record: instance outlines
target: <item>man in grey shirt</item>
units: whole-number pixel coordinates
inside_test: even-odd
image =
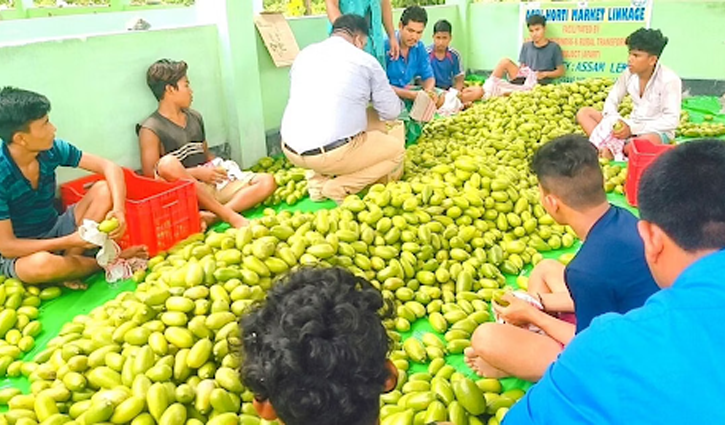
[[[525,43],[521,48],[518,65],[508,58],[502,59],[491,75],[500,79],[506,76],[512,84],[524,84],[527,76],[525,69],[529,69],[535,73],[539,84],[548,84],[554,79],[562,77],[565,73],[562,49],[557,43],[546,38],[546,19],[540,15],[531,15],[527,20],[527,24],[531,38],[529,42]]]

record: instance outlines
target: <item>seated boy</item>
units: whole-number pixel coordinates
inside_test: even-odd
[[[555,79],[562,77],[565,73],[562,48],[555,42],[550,40],[546,37],[546,18],[540,15],[532,15],[526,20],[531,40],[523,45],[520,52],[518,65],[508,58],[503,59],[497,66],[492,73],[484,88],[488,97],[497,96],[515,91],[523,91],[532,89],[534,84],[549,84]],[[506,77],[508,82],[502,80]]]
[[[643,241],[637,233],[637,218],[628,211],[608,204],[603,186],[603,177],[596,150],[584,136],[568,135],[551,141],[538,150],[532,161],[532,169],[539,179],[543,207],[559,224],[571,226],[584,244],[566,268],[552,261],[541,262],[532,274],[529,289],[545,308],[543,312],[527,302],[509,294],[503,298],[511,304],[505,307],[494,303],[494,308],[507,324],[490,323],[480,326],[473,335],[471,348],[465,351],[467,363],[479,374],[493,378],[513,376],[536,382],[577,333],[587,328],[593,318],[608,312],[625,313],[644,304],[648,297],[659,290],[646,263]],[[551,316],[545,312],[570,312],[573,308],[576,318],[576,325]],[[542,330],[543,335],[521,328],[530,324]]]
[[[434,27],[434,44],[427,48],[431,66],[434,75],[436,87],[443,90],[447,90],[454,89],[458,92],[458,96],[464,104],[479,100],[483,97],[483,87],[474,87],[464,88],[465,73],[460,53],[455,49],[450,47],[452,36],[452,26],[449,21],[444,19],[437,22]]]
[[[725,147],[723,140],[711,139],[685,143],[659,157],[645,172],[639,186],[639,205],[641,217],[638,228],[643,241],[646,259],[658,285],[663,289],[649,298],[645,305],[626,314],[606,314],[594,320],[589,328],[577,336],[539,382],[506,415],[503,425],[540,424],[638,424],[725,423],[725,412],[721,405],[725,376],[721,361],[725,355],[722,320],[725,315],[725,286],[722,278],[725,273]],[[697,388],[698,396],[682,404],[682,388]]]
[[[100,222],[107,218],[116,217],[120,226],[109,235],[115,239],[122,237],[126,229],[125,210],[126,188],[122,169],[108,160],[81,151],[73,145],[56,138],[56,128],[49,120],[50,102],[44,95],[6,86],[0,92],[0,137],[2,144],[0,155],[0,274],[17,279],[28,284],[61,284],[73,289],[84,289],[81,279],[101,270],[95,258],[83,256],[85,250],[95,247],[82,239],[77,230],[84,219]],[[55,169],[61,166],[79,168],[103,175],[106,180],[95,183],[81,201],[59,216],[54,207],[56,180]],[[132,248],[121,253],[123,258],[146,255],[145,248]]]
[[[631,34],[625,41],[629,49],[628,69],[621,75],[612,89],[605,103],[603,113],[589,107],[582,108],[577,115],[577,120],[591,140],[600,150],[601,156],[620,159],[627,141],[634,137],[643,138],[655,144],[666,144],[674,140],[676,128],[679,124],[682,96],[682,81],[672,70],[660,64],[659,60],[669,40],[658,30],[642,28]],[[618,111],[620,103],[629,94],[633,102],[633,109],[629,119],[622,118]]]
[[[387,357],[391,349],[391,342],[382,321],[390,316],[393,308],[385,303],[380,292],[364,279],[352,275],[349,271],[337,268],[310,269],[295,271],[272,287],[263,303],[256,305],[241,320],[242,347],[244,355],[240,373],[245,386],[255,393],[254,406],[262,419],[291,425],[302,424],[329,425],[380,425],[380,396],[396,388],[398,375],[396,368]]]
[[[214,157],[208,149],[202,115],[190,108],[194,96],[187,75],[188,66],[185,62],[162,59],[153,64],[147,72],[147,84],[159,102],[158,109],[137,127],[143,173],[148,177],[159,177],[168,181],[185,179],[198,181],[197,192],[200,206],[208,211],[201,213],[205,226],[222,219],[237,228],[244,226],[249,222],[238,213],[253,207],[275,192],[276,184],[273,176],[268,174],[241,173],[241,177],[233,180],[229,179],[226,170],[210,164]]]

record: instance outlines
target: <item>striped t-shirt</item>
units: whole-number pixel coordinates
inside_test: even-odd
[[[446,90],[450,89],[453,86],[455,78],[465,74],[460,53],[455,48],[448,48],[443,59],[438,59],[435,53],[435,46],[430,44],[427,49],[436,84],[436,87]]]
[[[192,168],[206,163],[208,159],[204,150],[204,143],[206,139],[204,125],[202,117],[200,113],[192,109],[184,110],[187,117],[186,127],[182,127],[168,119],[156,111],[144,121],[137,126],[137,133],[143,128],[147,128],[156,134],[160,141],[163,147],[162,155],[170,154],[178,158],[185,168]]]
[[[83,153],[75,146],[56,138],[51,149],[40,153],[37,158],[39,165],[40,173],[37,189],[33,189],[30,183],[20,170],[11,156],[7,146],[3,141],[0,156],[0,220],[11,220],[15,236],[19,238],[32,239],[44,234],[52,229],[58,218],[58,214],[54,207],[54,201],[56,190],[56,178],[55,169],[60,166],[77,168]]]

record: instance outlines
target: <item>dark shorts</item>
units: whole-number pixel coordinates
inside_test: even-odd
[[[77,228],[74,211],[74,206],[69,206],[66,212],[59,216],[53,227],[47,232],[31,239],[52,239],[67,236],[75,232]],[[0,274],[10,278],[18,278],[15,268],[17,258],[7,259],[0,256]]]

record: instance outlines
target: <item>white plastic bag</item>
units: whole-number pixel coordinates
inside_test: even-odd
[[[145,269],[147,265],[147,260],[135,258],[127,260],[120,258],[121,249],[116,242],[109,238],[107,234],[98,230],[98,223],[92,220],[85,219],[78,231],[82,239],[92,244],[101,247],[96,256],[97,263],[106,271],[106,279],[108,283],[113,283],[130,278],[135,271]]]
[[[224,168],[227,174],[227,179],[216,184],[217,190],[221,190],[233,181],[239,181],[243,183],[248,183],[254,178],[254,174],[255,173],[241,170],[239,166],[236,162],[230,160],[226,160],[217,157],[207,163],[203,166],[214,167],[220,167]]]
[[[455,114],[462,110],[464,106],[458,96],[459,93],[457,89],[451,88],[445,94],[444,102],[442,106],[438,109],[438,114],[444,116],[450,116]]]
[[[624,120],[618,115],[610,115],[603,118],[602,120],[593,131],[590,137],[590,141],[600,150],[604,148],[609,149],[612,153],[616,161],[625,161],[626,159],[623,150],[626,141],[613,136],[613,126],[620,120]]]
[[[520,291],[514,291],[509,293],[510,294],[530,304],[539,310],[543,310],[543,307],[539,301],[526,292]],[[545,334],[542,330],[536,326],[530,324],[526,329],[541,334]],[[494,310],[495,319],[497,323],[506,324],[505,320]]]
[[[492,75],[488,78],[484,84],[484,99],[486,100],[495,97],[503,96],[515,92],[521,92],[530,91],[539,83],[535,72],[527,67],[521,67],[519,71],[519,76],[526,78],[522,85],[513,84],[501,78],[496,77]]]

